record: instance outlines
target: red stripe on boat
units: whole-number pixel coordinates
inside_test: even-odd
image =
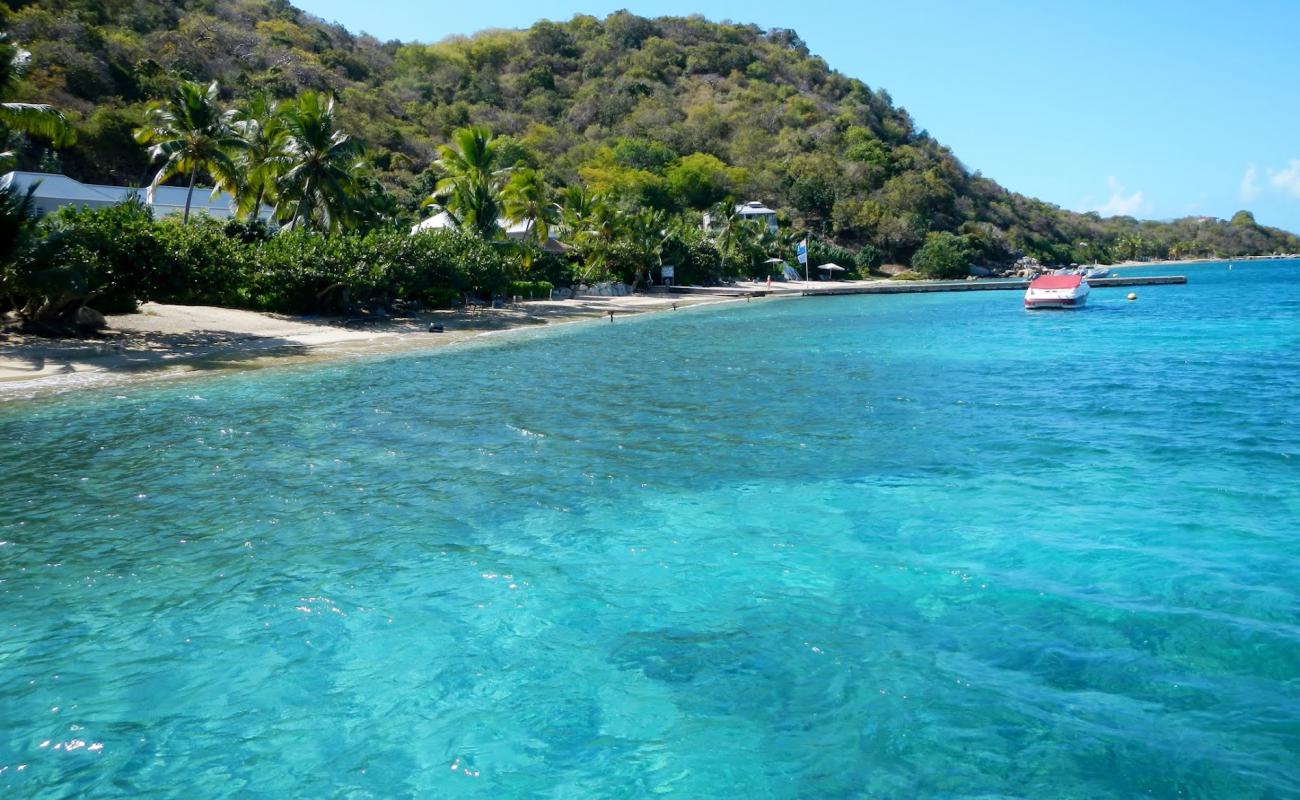
[[[1034,279],[1029,286],[1030,289],[1065,289],[1079,287],[1082,281],[1082,276],[1076,275],[1045,275]]]

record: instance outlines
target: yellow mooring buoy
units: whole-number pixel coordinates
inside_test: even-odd
[[[1137,295],[1134,291],[1127,294],[1127,300],[1131,301],[1135,301],[1137,299]]]

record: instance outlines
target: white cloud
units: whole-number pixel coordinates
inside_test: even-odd
[[[1272,186],[1296,198],[1300,198],[1300,159],[1291,159],[1285,169],[1278,171],[1269,168],[1269,181]]]
[[[1257,181],[1257,169],[1255,165],[1251,163],[1246,170],[1241,180],[1239,192],[1240,199],[1244,201],[1251,201],[1260,194],[1260,188]]]
[[[1144,197],[1142,191],[1135,191],[1131,194],[1125,194],[1125,187],[1119,182],[1115,176],[1109,176],[1107,182],[1112,194],[1108,200],[1094,209],[1104,216],[1131,216],[1139,212],[1144,207]]]

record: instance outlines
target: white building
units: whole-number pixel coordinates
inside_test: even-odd
[[[430,230],[454,230],[458,227],[447,211],[440,211],[434,215],[421,221],[411,228],[411,235]],[[527,221],[513,222],[505,218],[498,218],[497,223],[510,240],[521,241],[527,238],[530,225]],[[548,235],[548,239],[542,249],[554,253],[560,253],[565,252],[565,247],[552,236]]]
[[[778,229],[777,212],[756,201],[734,206],[735,213],[744,220],[763,224],[770,232],[775,233]],[[705,231],[709,231],[711,226],[711,213],[705,212],[703,216],[703,227]]]
[[[769,231],[774,233],[778,230],[777,212],[756,201],[752,201],[735,207],[736,213],[745,220],[760,222],[766,225]]]
[[[24,193],[34,185],[33,201],[37,214],[42,216],[64,206],[96,208],[120,204],[135,195],[152,208],[155,218],[183,214],[188,189],[184,187],[159,186],[149,199],[147,189],[82,183],[61,174],[14,171],[0,177],[0,188],[12,187]],[[217,219],[228,219],[234,216],[233,199],[229,193],[220,192],[213,196],[210,188],[195,186],[191,203],[191,215],[205,213]],[[267,222],[272,218],[272,209],[264,206],[259,216]]]

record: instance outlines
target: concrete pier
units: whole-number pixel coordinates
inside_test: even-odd
[[[745,283],[732,286],[709,287],[687,286],[668,287],[669,292],[677,294],[701,294],[725,297],[800,295],[806,296],[824,295],[894,294],[942,292],[997,291],[1023,291],[1028,288],[1029,279],[984,279],[956,281],[897,281],[889,280],[869,281],[773,283],[770,289],[764,284]],[[1087,283],[1094,289],[1120,287],[1182,284],[1188,283],[1185,275],[1090,278]]]
[[[838,287],[832,283],[825,287],[812,287],[801,290],[803,295],[880,294],[1009,290],[1014,291],[1025,291],[1031,282],[1026,279],[994,279],[967,281],[885,281]],[[1088,279],[1090,288],[1100,288],[1178,284],[1186,284],[1186,276],[1150,276],[1146,277],[1121,277]]]

